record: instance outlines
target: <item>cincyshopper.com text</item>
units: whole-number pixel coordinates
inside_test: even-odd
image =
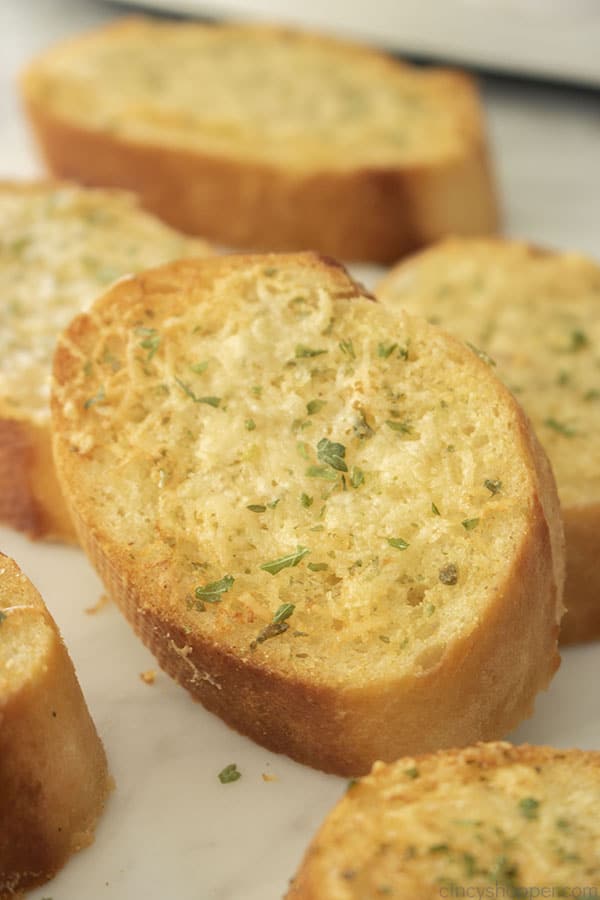
[[[584,900],[600,900],[600,890],[598,886],[543,886],[515,887],[499,883],[483,887],[469,886],[463,886],[456,884],[440,887],[439,894],[442,900],[481,900],[506,900],[506,898],[522,898],[522,900],[540,900],[540,898],[549,898],[549,900],[558,900],[558,898],[580,898]]]

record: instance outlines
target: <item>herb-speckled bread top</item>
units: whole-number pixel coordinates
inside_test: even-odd
[[[434,900],[456,896],[519,896],[518,889],[544,891],[553,896],[592,896],[600,886],[600,828],[595,810],[600,802],[600,753],[495,743],[416,758],[404,758],[388,766],[377,762],[370,775],[351,786],[320,828],[287,895],[288,900],[364,900],[383,897],[401,900]]]
[[[173,264],[121,283],[96,303],[89,315],[77,318],[62,339],[56,356],[54,401],[55,458],[82,540],[115,594],[161,661],[224,717],[245,716],[236,726],[320,766],[363,770],[379,755],[396,755],[406,743],[424,747],[457,735],[503,730],[521,716],[556,665],[554,647],[562,579],[562,549],[554,484],[519,408],[488,367],[467,348],[421,320],[391,314],[364,294],[339,265],[309,255],[240,257]],[[449,708],[429,730],[400,714],[413,689],[439,692],[461,657],[465,679],[473,665],[478,675],[452,701],[464,707],[457,719]],[[326,728],[296,742],[303,716],[292,726],[294,691],[301,706],[340,701]],[[388,716],[353,745],[347,703],[355,709],[374,696],[372,715],[380,719],[389,692]],[[507,643],[504,628],[522,630]],[[527,641],[527,653],[518,659],[519,642]],[[482,690],[494,672],[501,681]],[[242,687],[235,672],[249,674]]]
[[[484,351],[497,363],[497,372],[522,404],[551,460],[566,520],[568,549],[567,606],[572,612],[565,621],[567,640],[600,637],[600,570],[597,564],[600,553],[600,458],[600,265],[575,254],[546,252],[519,242],[455,239],[443,243],[399,265],[380,284],[377,293],[383,303],[393,309],[419,313]]]
[[[133,197],[117,191],[88,190],[67,184],[0,182],[0,290],[4,299],[0,312],[0,408],[9,416],[32,419],[38,423],[47,421],[51,362],[57,336],[67,323],[111,283],[123,275],[179,257],[204,255],[210,251],[207,245],[178,234],[139,209]]]
[[[21,81],[25,104],[45,156],[53,172],[92,184],[122,186],[139,192],[145,205],[176,226],[232,246],[271,250],[312,248],[346,259],[396,260],[401,253],[448,233],[483,234],[496,230],[497,213],[482,112],[475,82],[463,73],[412,67],[365,47],[276,27],[164,21],[141,17],[122,20],[54,47],[31,62]]]

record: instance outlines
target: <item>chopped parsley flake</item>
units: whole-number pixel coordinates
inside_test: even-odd
[[[387,345],[383,343],[379,343],[377,353],[378,357],[387,359],[394,351],[398,347],[398,343],[394,343]]]
[[[532,820],[538,818],[538,814],[540,803],[541,802],[532,797],[527,797],[520,800],[518,805],[520,813],[527,819]]]
[[[348,468],[344,460],[346,451],[345,447],[339,443],[333,442],[326,438],[322,438],[317,445],[317,456],[319,460],[337,471],[347,472]]]
[[[324,563],[308,563],[307,566],[310,571],[316,572],[325,571],[329,568],[328,564]]]
[[[209,364],[208,360],[200,363],[192,364],[189,366],[190,370],[196,374],[202,374],[207,368]]]
[[[310,549],[298,545],[295,552],[263,564],[258,567],[274,576],[284,569],[290,567],[295,567],[306,555],[310,553]]]
[[[297,345],[295,349],[295,358],[310,358],[318,356],[329,352],[325,349],[318,349],[312,348],[302,345]]]
[[[174,378],[176,382],[186,395],[190,397],[195,403],[207,404],[215,408],[219,407],[221,402],[221,398],[212,396],[202,397],[198,397],[190,387],[177,377]]]
[[[277,610],[274,615],[272,622],[267,625],[259,634],[255,640],[251,642],[251,649],[256,649],[257,645],[263,643],[267,640],[283,633],[288,630],[289,626],[286,621],[293,613],[296,605],[288,603],[283,603]]]
[[[571,332],[570,339],[570,344],[568,348],[568,352],[576,352],[589,344],[589,340],[585,332],[579,329],[576,329]]]
[[[420,776],[418,775],[420,774],[418,768],[417,769],[416,765],[405,770],[405,774],[411,779],[415,779]]]
[[[310,401],[306,404],[307,414],[312,415],[317,413],[326,405],[326,401],[315,399]]]
[[[148,351],[146,359],[150,362],[160,347],[161,338],[156,329],[139,326],[135,330],[136,335],[145,337],[138,346]]]
[[[502,481],[494,479],[487,479],[483,482],[486,489],[487,489],[494,495],[498,493],[502,490]]]
[[[462,526],[468,531],[475,529],[479,523],[479,518],[473,518],[469,519],[462,520]]]
[[[221,602],[222,595],[230,590],[234,583],[234,577],[227,575],[215,582],[195,588],[195,597],[205,602],[212,603]]]
[[[256,429],[256,425],[253,419],[250,418],[245,420],[245,426],[246,430],[251,431],[255,430]]]
[[[440,516],[441,514],[437,506],[433,501],[431,504],[431,508],[432,514],[437,515],[435,516]]]
[[[274,615],[273,620],[273,624],[279,624],[283,622],[290,617],[293,613],[295,609],[295,605],[290,603],[284,603],[279,607]]]
[[[223,768],[221,772],[218,774],[218,778],[221,783],[224,784],[235,782],[241,778],[241,772],[237,768],[237,764],[233,763]]]
[[[5,620],[7,618],[7,614],[4,611],[0,610],[0,624],[2,624]]]
[[[412,429],[409,423],[405,421],[386,420],[386,424],[391,430],[403,433],[410,433]]]
[[[104,387],[100,387],[100,388],[96,395],[92,397],[85,401],[84,405],[84,409],[87,410],[94,405],[102,402],[105,398],[105,392]]]
[[[249,511],[251,511],[255,513],[261,513],[265,512],[267,507],[265,505],[259,504],[251,504],[246,507]]]
[[[478,348],[470,342],[466,342],[466,344],[473,353],[490,366],[494,367],[496,364],[495,360],[491,357],[484,351]]]
[[[439,569],[439,581],[444,584],[452,586],[456,584],[458,580],[458,570],[456,564],[449,564]]]
[[[356,355],[354,350],[353,343],[351,339],[347,340],[344,340],[339,343],[339,346],[342,351],[353,359],[356,359]]]
[[[390,546],[400,550],[404,550],[409,547],[409,543],[404,540],[405,539],[399,538],[388,538],[387,541]]]
[[[363,470],[358,467],[353,467],[350,474],[350,482],[353,488],[357,488],[364,483],[365,477]]]
[[[320,466],[312,465],[307,468],[305,473],[308,477],[319,478],[330,481],[337,481],[337,477],[334,471],[326,466]]]
[[[546,419],[545,419],[543,424],[566,437],[573,437],[578,433],[572,427],[551,417]]]
[[[309,508],[313,503],[313,497],[310,496],[303,492],[301,495],[301,503],[304,508]]]

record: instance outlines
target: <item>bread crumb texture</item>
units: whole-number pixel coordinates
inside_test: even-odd
[[[72,853],[91,843],[96,822],[111,787],[104,751],[89,714],[70,660],[54,623],[37,592],[13,561],[0,554],[0,761],[0,899],[21,895],[22,890],[44,882],[58,870]]]
[[[497,364],[497,370],[530,417],[552,463],[563,506],[600,502],[600,266],[578,255],[540,251],[528,245],[515,242],[452,239],[396,267],[376,291],[382,302],[390,307],[420,314],[489,354]]]
[[[87,190],[57,183],[0,183],[0,290],[4,299],[0,311],[0,406],[5,417],[30,420],[39,424],[47,423],[51,361],[57,336],[75,315],[83,309],[112,282],[127,274],[183,256],[203,255],[209,251],[207,245],[181,235],[140,210],[132,196],[116,191]]]
[[[384,897],[418,900],[470,896],[466,891],[500,892],[498,896],[524,896],[531,891],[555,891],[547,897],[596,896],[600,883],[600,829],[596,812],[600,801],[600,753],[495,743],[418,758],[403,759],[390,766],[376,764],[371,775],[352,785],[321,827],[287,896],[291,900],[363,900]]]
[[[521,601],[503,596],[517,566],[537,573],[526,613],[537,621],[531,645],[543,649],[534,681],[545,683],[554,665],[554,645],[560,590],[560,546],[551,547],[540,499],[540,487],[521,411],[488,368],[470,350],[417,318],[393,315],[364,295],[339,266],[309,255],[242,257],[167,266],[116,286],[68,329],[56,353],[54,409],[56,461],[85,544],[125,606],[135,605],[135,626],[155,650],[158,637],[141,619],[155,623],[197,681],[221,681],[201,666],[196,645],[206,641],[245,665],[314,686],[349,691],[434,671],[457,641],[475,633],[504,604],[518,619]],[[532,690],[531,671],[503,701],[507,710]],[[546,499],[554,497],[551,481],[544,489]]]
[[[156,21],[138,18],[96,32],[56,48],[32,65],[24,83],[29,101],[43,106],[52,115],[119,138],[252,162],[278,164],[301,171],[341,171],[363,166],[385,167],[416,162],[425,165],[459,155],[479,131],[471,93],[452,72],[422,70],[404,65],[366,49],[336,41],[270,27],[220,26]]]

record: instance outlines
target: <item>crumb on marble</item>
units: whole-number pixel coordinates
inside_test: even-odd
[[[155,683],[156,677],[156,670],[147,670],[140,673],[140,678],[145,684],[152,685]]]
[[[85,613],[89,615],[95,615],[105,607],[111,603],[111,601],[107,594],[102,594],[98,600],[95,604],[89,607],[85,608]]]
[[[264,782],[275,782],[279,780],[278,776],[274,775],[275,774],[262,773],[262,778]]]

